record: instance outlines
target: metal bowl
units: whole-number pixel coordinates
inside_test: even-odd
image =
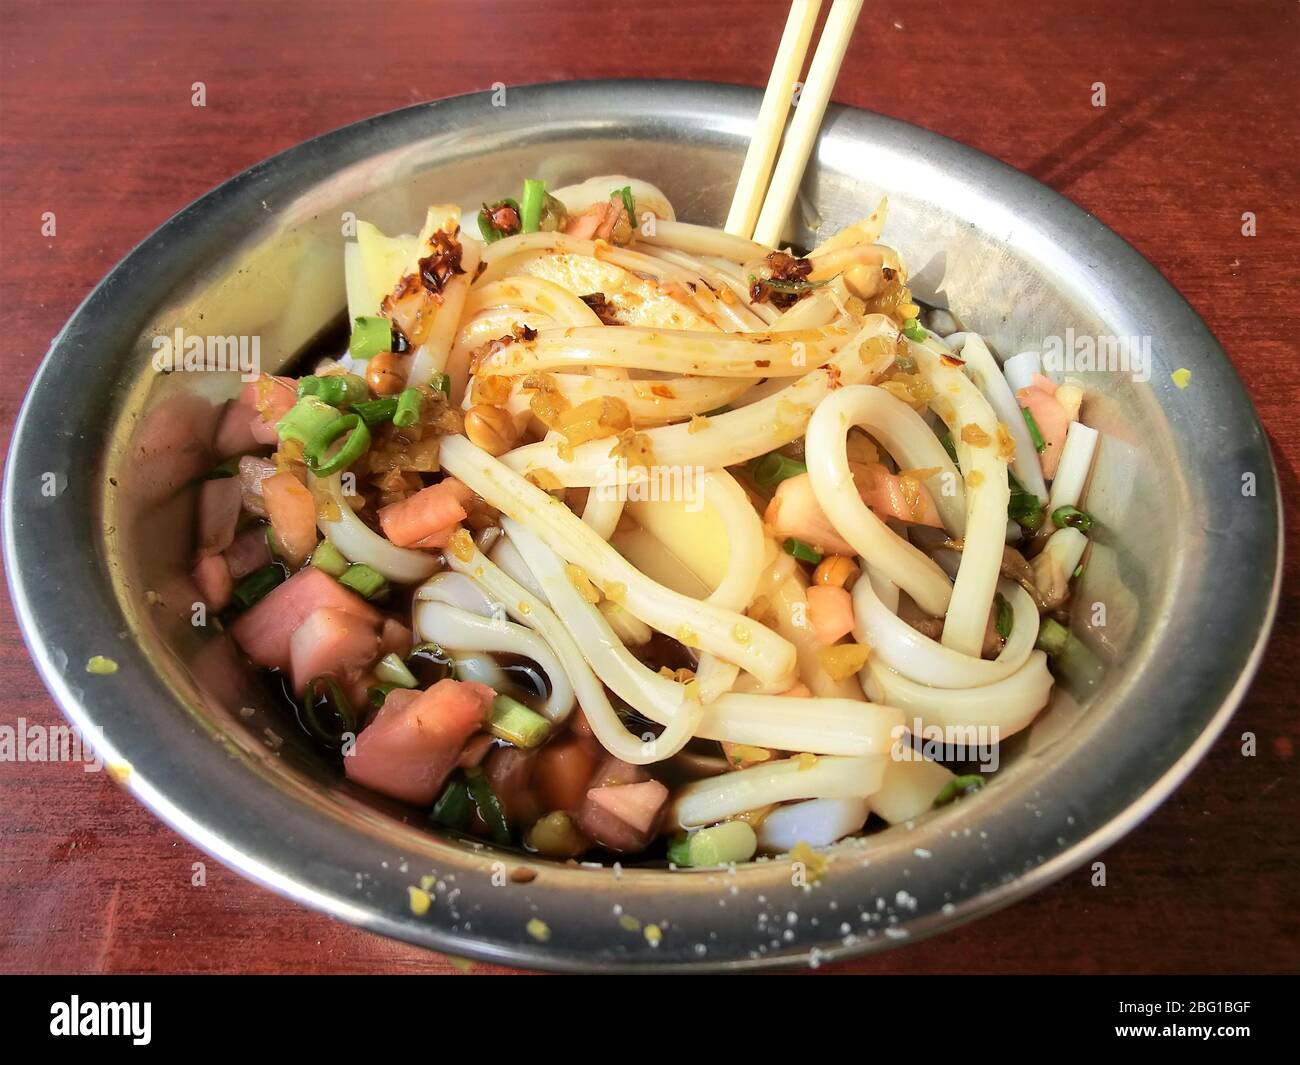
[[[790,235],[805,241],[865,215],[883,192],[891,199],[885,239],[903,252],[921,298],[947,307],[1006,355],[1063,335],[1151,338],[1150,379],[1112,370],[1087,371],[1087,420],[1106,434],[1087,501],[1101,528],[1075,603],[1104,673],[1058,695],[1032,728],[1002,745],[1002,768],[986,790],[916,821],[837,848],[821,879],[806,885],[785,859],[716,872],[561,865],[433,834],[412,811],[351,788],[296,735],[224,636],[193,622],[188,572],[195,476],[205,471],[215,409],[239,384],[235,373],[156,372],[151,363],[155,335],[258,337],[262,366],[274,372],[339,319],[344,303],[341,248],[354,216],[393,231],[416,229],[428,202],[478,203],[539,174],[553,184],[603,172],[639,174],[664,188],[684,220],[721,222],[760,99],[750,88],[666,82],[599,82],[510,89],[504,107],[484,93],[412,107],[327,134],[247,170],[170,219],[110,273],[57,336],[25,402],[12,440],[4,502],[6,558],[14,603],[33,656],[51,692],[132,793],[196,845],[258,882],[307,905],[387,935],[455,954],[543,969],[743,968],[836,959],[924,937],[1012,901],[1064,874],[1135,826],[1186,776],[1226,723],[1256,668],[1277,602],[1281,545],[1278,485],[1263,430],[1227,358],[1198,317],[1158,273],[1119,237],[1043,185],[960,144],[881,116],[831,108]],[[435,880],[428,912],[413,913],[410,886]],[[93,654],[120,663],[113,676],[86,672]],[[1170,380],[1176,368],[1192,371],[1186,389]],[[550,931],[544,943],[528,929],[534,917]]]

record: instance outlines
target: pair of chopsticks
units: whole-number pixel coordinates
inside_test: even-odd
[[[776,247],[795,199],[842,62],[862,6],[862,0],[833,0],[778,160],[777,152],[796,85],[821,7],[821,0],[793,0],[758,116],[757,127],[748,149],[725,227],[725,232]]]

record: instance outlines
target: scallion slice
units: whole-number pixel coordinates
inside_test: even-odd
[[[481,766],[465,769],[465,777],[469,793],[488,828],[492,841],[500,845],[509,845],[511,841],[511,833],[498,799],[491,787]]]
[[[904,335],[909,339],[915,342],[922,342],[927,338],[928,334],[917,318],[909,318],[904,321],[903,330]]]
[[[241,580],[233,589],[233,598],[240,607],[246,609],[258,602],[284,580],[284,571],[279,565],[271,564],[258,569]]]
[[[356,733],[356,720],[349,702],[340,685],[331,675],[325,674],[310,681],[306,687],[301,702],[303,724],[314,737],[330,746],[339,746],[346,733]],[[323,709],[333,715],[342,727],[336,728],[326,724],[321,717]]]
[[[997,593],[994,600],[995,608],[995,628],[999,636],[1005,640],[1009,638],[1013,629],[1014,621],[1014,613],[1009,603],[1001,593]]]
[[[1036,644],[1037,648],[1054,657],[1063,654],[1071,642],[1071,635],[1068,629],[1052,618],[1044,618],[1041,622]]]
[[[1059,528],[1070,527],[1086,533],[1092,528],[1093,518],[1088,514],[1071,505],[1067,505],[1058,508],[1052,512],[1052,521]]]
[[[934,806],[944,806],[960,796],[964,796],[985,786],[985,778],[979,774],[966,774],[968,775],[957,776],[950,780],[934,799]]]
[[[365,380],[354,374],[345,373],[318,376],[312,375],[300,379],[297,393],[299,398],[310,395],[340,410],[367,399],[369,390]]]
[[[344,469],[359,459],[368,450],[370,443],[369,429],[363,419],[357,414],[347,414],[335,418],[317,429],[306,444],[305,457],[309,467],[316,476],[328,476]],[[326,456],[330,447],[346,433],[346,438],[342,446],[331,455]],[[300,405],[307,400],[299,400]]]
[[[779,452],[774,451],[753,460],[750,466],[750,473],[755,483],[760,487],[766,489],[774,489],[784,480],[806,473],[807,469],[805,464]]]
[[[823,557],[815,548],[803,541],[791,537],[784,540],[783,549],[799,561],[815,564],[820,562]]]
[[[468,827],[474,804],[469,789],[464,781],[454,778],[446,786],[443,792],[433,806],[430,817],[436,823],[455,830],[462,831]]]
[[[418,683],[415,677],[396,653],[389,653],[380,659],[373,669],[377,679],[384,683],[407,689],[413,689],[417,687]]]
[[[618,195],[621,199],[624,208],[627,214],[629,223],[634,229],[638,226],[634,199],[630,185],[611,191],[611,196]]]
[[[539,746],[548,738],[551,730],[550,722],[544,717],[525,705],[506,695],[498,694],[494,699],[492,711],[488,721],[488,732],[520,748],[531,748]]]
[[[350,565],[347,569],[338,579],[341,584],[352,589],[365,598],[369,599],[377,597],[387,590],[387,583],[383,575],[368,565],[361,563]]]
[[[397,410],[398,399],[392,396],[354,404],[351,409],[352,413],[361,417],[368,427],[373,427],[392,420]]]
[[[349,344],[349,352],[355,359],[368,360],[377,354],[390,351],[392,347],[392,324],[389,319],[376,316],[363,316],[355,318]]]
[[[395,411],[392,418],[394,425],[402,428],[414,425],[419,419],[422,410],[424,399],[423,395],[418,388],[407,388],[399,394]]]
[[[525,179],[520,209],[521,229],[523,233],[537,232],[540,228],[543,209],[546,195],[544,182],[537,179]]]
[[[1036,530],[1042,526],[1044,518],[1042,503],[1034,493],[1027,491],[1010,470],[1008,470],[1008,479],[1010,487],[1010,495],[1008,507],[1008,517],[1023,528],[1031,531]]]
[[[1041,432],[1031,411],[1027,407],[1022,409],[1022,413],[1030,434],[1031,441],[1036,451],[1040,453],[1045,450],[1046,444]]]
[[[317,546],[310,557],[310,564],[335,578],[341,577],[348,567],[350,563],[330,540],[323,540]]]
[[[299,398],[295,404],[276,424],[276,431],[281,440],[292,440],[306,445],[313,436],[339,417],[339,411],[315,396],[308,395]]]

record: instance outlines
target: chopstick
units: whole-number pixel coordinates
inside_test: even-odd
[[[760,108],[755,131],[746,154],[725,227],[727,233],[748,239],[753,233],[793,96],[794,86],[801,72],[821,6],[821,0],[793,0]]]
[[[832,0],[832,4],[792,121],[775,168],[751,239],[761,244],[776,246],[793,205],[837,76],[862,6],[862,0]]]

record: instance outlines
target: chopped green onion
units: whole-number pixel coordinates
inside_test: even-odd
[[[347,569],[338,579],[341,584],[352,589],[365,598],[370,599],[378,596],[387,590],[387,583],[383,575],[368,565],[361,563],[350,565]]]
[[[757,837],[752,827],[746,821],[734,820],[698,830],[689,837],[689,865],[693,867],[713,867],[748,861],[757,850]]]
[[[1082,562],[1074,569],[1071,579],[1077,579],[1084,573],[1084,566]]]
[[[303,723],[309,732],[319,740],[331,746],[338,746],[342,741],[344,734],[356,732],[356,720],[351,707],[339,684],[331,675],[325,674],[311,680],[305,689],[301,704]],[[321,702],[339,721],[343,728],[336,730],[329,728],[320,720]]]
[[[1041,623],[1035,647],[1054,657],[1062,654],[1072,640],[1070,631],[1052,618],[1044,618]]]
[[[1027,407],[1022,409],[1022,413],[1030,434],[1031,440],[1036,452],[1040,453],[1045,450],[1046,444],[1041,432],[1031,411]]]
[[[384,702],[387,696],[391,691],[395,690],[400,686],[389,683],[381,683],[383,684],[374,685],[367,688],[367,698],[373,708],[377,710],[382,708]]]
[[[271,564],[254,571],[242,580],[233,588],[233,597],[239,606],[246,609],[259,601],[284,580],[284,572],[280,566]]]
[[[675,836],[669,844],[667,852],[667,858],[669,862],[679,867],[686,868],[691,866],[690,853],[690,836],[684,833]]]
[[[999,636],[1004,640],[1009,638],[1013,629],[1014,621],[1014,613],[1009,603],[1001,593],[997,593],[994,600],[996,612],[995,619],[995,628]]]
[[[468,827],[473,808],[473,803],[468,786],[460,779],[453,779],[448,784],[433,806],[430,816],[434,822],[452,829],[462,831]]]
[[[537,179],[525,179],[520,211],[521,223],[521,229],[522,233],[538,232],[540,226],[545,198],[545,183]]]
[[[810,545],[793,537],[785,539],[783,546],[784,550],[799,561],[810,563],[819,563],[824,557]]]
[[[399,394],[396,409],[392,419],[394,425],[402,428],[414,425],[419,419],[424,400],[423,395],[418,388],[408,388]]]
[[[450,399],[451,387],[451,380],[448,374],[439,372],[432,375],[429,382],[430,386],[436,390],[440,391]]]
[[[950,780],[934,799],[933,805],[937,807],[945,805],[957,798],[984,787],[986,782],[984,777],[979,774],[970,774],[961,776],[957,776]]]
[[[630,224],[635,229],[638,225],[634,199],[630,185],[611,191],[611,196],[616,195],[620,196]]]
[[[511,833],[498,799],[494,793],[481,767],[472,767],[464,770],[469,793],[488,828],[492,841],[500,845],[509,845],[511,841]]]
[[[486,243],[490,244],[504,237],[514,235],[515,231],[498,229],[491,220],[490,214],[502,207],[510,207],[518,217],[522,218],[519,203],[512,198],[507,198],[486,206],[478,213],[477,220],[480,233]]]
[[[367,360],[380,353],[391,351],[392,345],[392,324],[389,319],[375,316],[360,316],[355,319],[349,343],[349,353],[358,360]]]
[[[1052,521],[1059,528],[1074,528],[1085,534],[1092,528],[1093,518],[1088,514],[1071,505],[1067,505],[1058,508],[1051,513]]]
[[[563,202],[548,192],[543,195],[543,207],[539,227],[540,231],[549,232],[563,231],[568,221],[568,213]]]
[[[916,342],[921,342],[925,341],[928,335],[927,331],[921,326],[917,318],[909,318],[904,321],[903,328],[904,335],[909,339]]]
[[[346,373],[317,376],[313,375],[300,379],[297,394],[299,398],[310,395],[338,409],[344,409],[354,403],[366,400],[369,394],[369,389],[364,379],[355,374]]]
[[[1010,487],[1010,495],[1007,515],[1024,529],[1035,530],[1042,526],[1044,518],[1042,503],[1035,494],[1025,489],[1012,472],[1008,469],[1008,479]]]
[[[392,420],[397,410],[397,397],[386,397],[354,404],[351,408],[351,412],[361,417],[368,427],[373,427]]]
[[[341,577],[348,567],[350,563],[329,540],[323,540],[317,546],[310,557],[310,564],[335,578]]]
[[[955,445],[949,432],[944,432],[940,437],[941,444],[960,473],[960,465]]]
[[[399,656],[395,653],[389,653],[380,659],[373,669],[377,679],[384,683],[407,689],[415,689],[418,685],[417,680]]]
[[[101,655],[95,655],[88,658],[85,669],[87,673],[95,675],[112,675],[118,671],[118,663],[111,658]]]
[[[520,748],[531,748],[540,746],[548,737],[552,728],[549,720],[525,705],[506,695],[498,694],[494,699],[492,711],[488,721],[488,732]]]
[[[370,433],[363,419],[354,413],[336,417],[316,430],[306,444],[305,455],[307,463],[312,472],[318,476],[327,476],[340,471],[356,462],[368,450],[370,443]],[[347,434],[346,440],[338,450],[327,457],[328,450],[343,434]]]
[[[296,403],[276,424],[277,434],[281,440],[292,440],[305,444],[323,428],[339,417],[339,411],[317,397],[308,395],[298,399]]]
[[[750,475],[758,486],[767,489],[773,489],[785,480],[806,473],[807,469],[805,464],[779,452],[773,451],[752,461],[750,467]]]

